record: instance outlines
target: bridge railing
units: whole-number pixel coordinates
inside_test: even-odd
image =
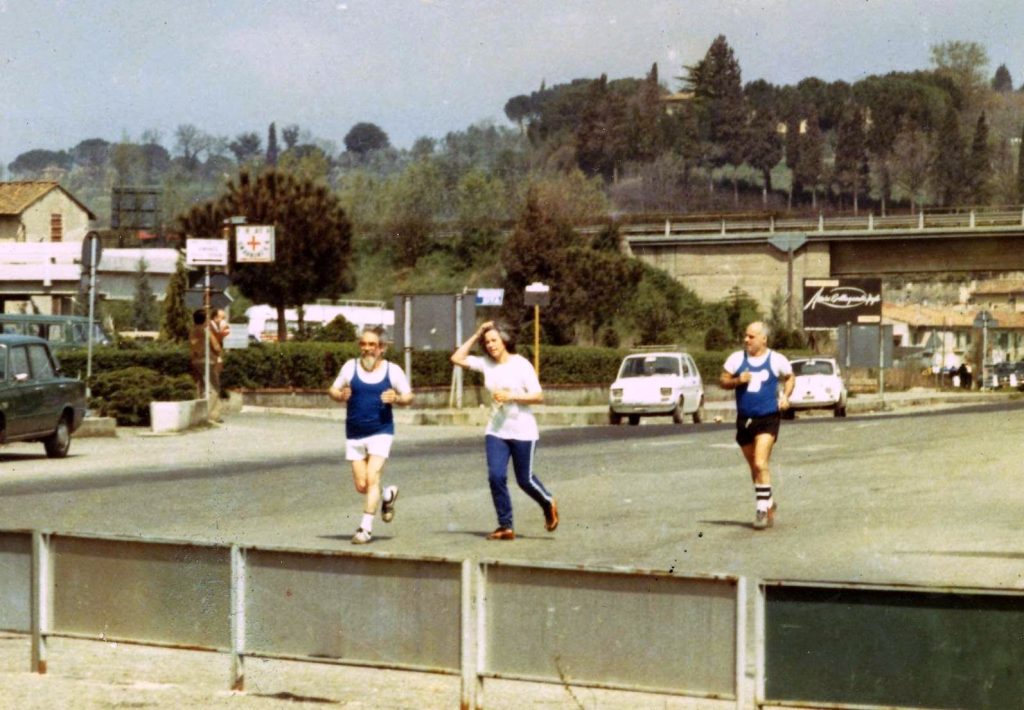
[[[1024,226],[1024,210],[972,210],[960,212],[928,212],[923,210],[914,215],[898,215],[880,216],[869,213],[859,216],[849,216],[787,217],[765,216],[731,218],[727,216],[714,220],[674,220],[668,217],[662,222],[633,222],[621,225],[619,230],[626,236],[676,236],[751,233],[864,231],[887,230],[917,230],[951,228],[964,229],[977,229]],[[595,232],[603,227],[588,227],[581,230]]]

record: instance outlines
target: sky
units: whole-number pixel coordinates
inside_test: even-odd
[[[88,138],[139,140],[144,131],[157,131],[173,154],[175,127],[189,123],[210,134],[232,138],[243,132],[258,132],[265,144],[268,124],[296,125],[342,149],[344,136],[358,121],[378,124],[397,147],[408,148],[420,136],[438,138],[484,120],[507,126],[503,108],[510,97],[579,78],[642,78],[656,62],[662,82],[675,91],[684,66],[699,61],[717,35],[724,34],[741,66],[744,82],[760,78],[778,84],[793,84],[808,76],[852,82],[872,74],[929,68],[931,45],[950,40],[978,41],[988,50],[990,76],[1000,64],[1007,64],[1016,87],[1024,81],[1024,14],[1016,0],[33,0],[0,0],[0,165],[31,149],[65,150]]]

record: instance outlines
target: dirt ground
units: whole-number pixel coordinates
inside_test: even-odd
[[[25,710],[136,708],[255,708],[259,710],[340,707],[351,709],[396,710],[402,709],[437,710],[460,707],[460,678],[453,676],[301,662],[246,659],[246,691],[229,691],[230,657],[226,654],[60,638],[50,639],[47,650],[48,674],[42,675],[29,672],[31,646],[29,636],[0,632],[0,709]],[[616,710],[643,708],[671,708],[675,710],[719,710],[735,703],[542,684],[490,680],[485,683],[486,707],[498,710],[521,708],[586,708]]]

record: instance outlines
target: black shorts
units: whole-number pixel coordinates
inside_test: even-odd
[[[781,417],[781,413],[776,413],[760,417],[737,417],[737,427],[736,442],[741,446],[745,446],[754,442],[757,435],[762,434],[770,434],[774,439],[778,439]]]

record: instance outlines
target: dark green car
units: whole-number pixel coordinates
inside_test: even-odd
[[[72,433],[79,428],[85,413],[85,384],[81,381],[63,376],[47,341],[37,337],[16,335],[0,335],[0,444],[22,441],[38,441],[44,444],[47,456],[57,459],[66,456],[70,447]]]

